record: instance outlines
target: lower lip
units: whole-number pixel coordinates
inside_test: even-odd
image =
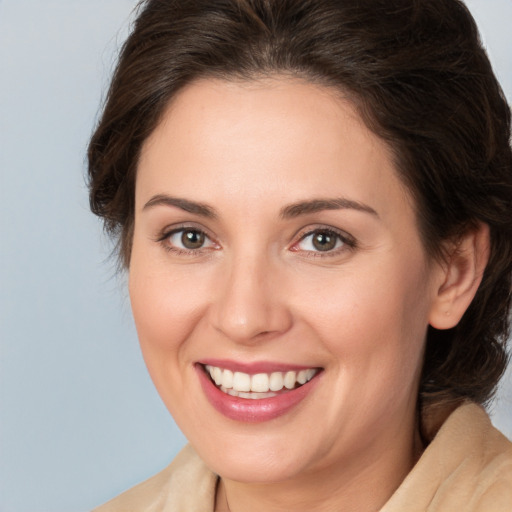
[[[232,396],[221,391],[209,378],[201,365],[196,365],[196,370],[198,374],[202,388],[208,400],[217,411],[229,418],[238,421],[252,423],[263,422],[276,418],[285,414],[299,404],[314,388],[319,378],[319,374],[316,374],[314,378],[305,384],[293,390],[281,393],[272,398],[252,399],[248,399]]]

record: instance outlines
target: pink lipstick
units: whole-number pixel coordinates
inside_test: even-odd
[[[322,373],[320,368],[269,362],[241,363],[227,360],[209,359],[196,364],[195,368],[203,390],[208,400],[216,410],[225,416],[236,421],[256,423],[270,420],[285,414],[295,407],[313,391]]]

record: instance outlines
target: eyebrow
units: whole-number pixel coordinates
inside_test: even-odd
[[[333,198],[329,199],[314,199],[291,204],[283,208],[280,212],[281,219],[289,219],[325,210],[353,209],[379,217],[378,213],[374,209],[367,205],[356,201],[345,198]],[[154,195],[143,207],[143,211],[158,206],[167,206],[176,207],[190,213],[212,219],[219,217],[214,208],[206,204],[185,199],[173,197],[163,194]]]
[[[217,214],[213,208],[203,203],[183,199],[161,194],[153,196],[143,207],[143,211],[157,206],[167,206],[176,207],[190,213],[212,219],[217,218]]]
[[[325,210],[351,209],[370,214],[379,218],[378,213],[372,208],[366,204],[345,198],[334,198],[330,199],[315,199],[294,203],[283,208],[280,213],[281,218],[285,219],[294,218],[303,215],[314,213]]]

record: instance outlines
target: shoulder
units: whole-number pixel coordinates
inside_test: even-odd
[[[168,467],[154,476],[130,489],[103,505],[93,510],[93,512],[153,512],[208,512],[213,511],[217,476],[209,470],[191,446],[187,445],[176,457]]]
[[[510,512],[512,508],[512,442],[494,427],[484,410],[477,406],[479,410],[467,415],[468,420],[478,414],[479,420],[479,429],[475,432],[475,436],[468,436],[467,451],[467,459],[474,470],[474,490],[472,494],[472,510],[479,512]]]
[[[465,403],[452,412],[438,430],[416,465],[382,510],[382,512],[398,512],[416,510],[435,512],[452,512],[458,510],[466,512],[510,512],[512,508],[512,443],[492,425],[488,415],[482,407],[472,403]]]

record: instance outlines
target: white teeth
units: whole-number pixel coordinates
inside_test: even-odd
[[[251,390],[251,379],[250,375],[245,373],[239,372],[235,372],[234,374],[232,386],[234,390],[238,391],[247,392]]]
[[[232,396],[235,396],[243,398],[254,399],[259,399],[272,397],[276,396],[276,393],[268,392],[264,393],[260,392],[239,392],[232,389],[227,389],[221,386],[220,388],[223,392],[228,394]]]
[[[285,375],[284,380],[284,386],[288,389],[292,389],[295,387],[296,379],[296,372],[292,371],[288,371]]]
[[[303,384],[307,381],[306,374],[306,370],[300,370],[297,376],[297,381],[300,383],[298,384]]]
[[[269,384],[269,389],[272,391],[279,391],[282,389],[284,384],[283,375],[281,372],[274,372],[270,375]]]
[[[226,388],[232,388],[233,386],[233,381],[234,377],[233,373],[229,370],[223,370],[222,375],[222,386]]]
[[[256,392],[268,392],[269,388],[269,379],[268,375],[264,373],[260,373],[252,376],[251,379],[251,391]]]
[[[242,372],[235,372],[217,367],[206,365],[205,367],[214,382],[223,391],[231,395],[246,398],[265,398],[269,396],[275,396],[275,392],[281,391],[284,387],[288,390],[294,389],[297,385],[303,385],[315,376],[318,370],[311,368],[306,370],[281,372],[261,373],[252,375]]]
[[[311,380],[317,372],[317,370],[313,369],[308,369],[306,370],[301,370],[297,376],[297,380],[301,385]]]
[[[217,385],[221,385],[223,380],[223,371],[218,367],[213,367],[213,372],[211,372],[211,375],[213,379]]]

